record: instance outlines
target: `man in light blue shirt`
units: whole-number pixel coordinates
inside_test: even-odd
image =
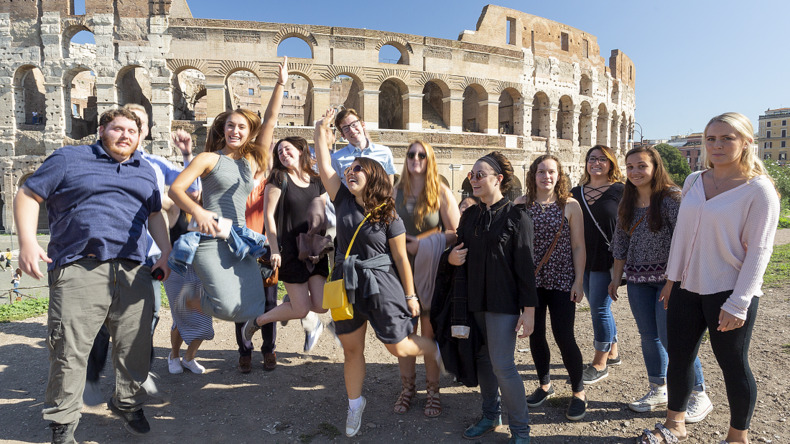
[[[370,158],[379,162],[384,168],[392,183],[395,172],[393,156],[389,147],[372,143],[368,138],[365,128],[365,124],[354,109],[349,108],[339,112],[335,119],[335,126],[341,131],[341,135],[350,143],[346,146],[331,155],[331,164],[345,185],[345,177],[344,172],[353,162],[355,158],[360,157]]]

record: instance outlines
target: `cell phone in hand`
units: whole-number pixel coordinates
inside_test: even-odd
[[[222,239],[226,239],[229,235],[230,230],[232,226],[232,222],[230,219],[222,217],[214,217],[214,220],[218,222],[219,230],[216,237]],[[188,226],[188,231],[200,231],[196,220],[192,218],[192,220]]]
[[[162,269],[158,268],[152,271],[151,275],[152,279],[159,281],[162,281],[164,278],[164,272]]]

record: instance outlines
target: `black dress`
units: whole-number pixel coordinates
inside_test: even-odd
[[[571,191],[572,196],[579,202],[582,207],[584,226],[584,233],[586,252],[586,258],[585,271],[601,272],[608,271],[612,267],[614,262],[613,255],[608,246],[612,241],[616,226],[618,206],[623,194],[624,186],[621,182],[614,182],[589,208],[589,212],[583,200],[580,186],[574,187]],[[604,233],[606,240],[601,233],[590,215],[590,210]]]

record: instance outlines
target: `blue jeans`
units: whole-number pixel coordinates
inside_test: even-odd
[[[489,419],[496,419],[501,413],[501,402],[504,401],[508,416],[508,424],[513,436],[527,438],[530,432],[526,395],[522,379],[517,370],[514,358],[516,339],[515,329],[519,316],[515,315],[489,312],[476,312],[474,317],[486,340],[486,344],[481,348],[477,358],[478,379],[482,398],[482,405],[483,415]]]
[[[583,288],[590,305],[594,337],[594,350],[602,352],[609,352],[613,343],[617,343],[617,331],[614,318],[611,311],[611,300],[608,294],[608,286],[611,281],[611,275],[609,271],[600,272],[594,271],[584,271]]]
[[[666,349],[667,341],[667,314],[659,297],[664,283],[629,283],[627,285],[629,304],[640,334],[643,357],[646,367],[649,381],[654,384],[665,385],[667,372],[668,360]],[[700,361],[697,356],[694,361],[694,391],[704,391],[704,378]]]

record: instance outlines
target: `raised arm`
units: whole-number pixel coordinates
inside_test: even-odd
[[[204,209],[204,208],[188,196],[186,191],[191,183],[196,179],[211,171],[219,160],[219,155],[215,153],[204,152],[199,154],[175,180],[171,186],[168,195],[173,200],[177,206],[187,213],[191,214],[198,225],[199,230],[203,233],[215,236],[219,230],[219,226],[214,219],[217,215]]]
[[[324,113],[321,120],[316,122],[314,135],[316,159],[320,177],[330,199],[334,201],[335,197],[341,186],[341,180],[332,166],[329,148],[332,138],[330,124],[334,120],[335,110],[331,108]]]
[[[270,150],[273,139],[274,131],[283,100],[283,93],[285,85],[288,79],[288,64],[287,57],[284,57],[283,62],[280,63],[278,69],[278,78],[273,90],[272,94],[263,117],[263,121],[259,131],[255,140],[256,150]],[[264,165],[258,168],[265,169],[268,167]]]

